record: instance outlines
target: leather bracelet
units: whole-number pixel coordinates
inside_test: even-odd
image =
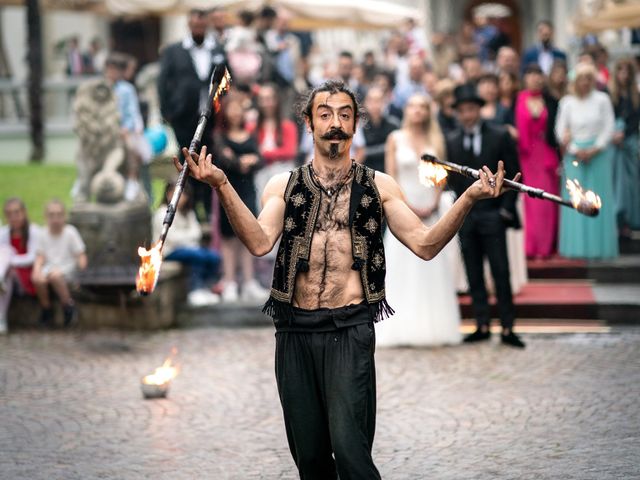
[[[213,187],[216,191],[220,191],[218,190],[223,186],[228,183],[228,179],[226,175],[225,176],[224,181],[219,185]]]

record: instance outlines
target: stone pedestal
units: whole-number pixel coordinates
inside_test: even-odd
[[[152,242],[150,231],[151,214],[146,204],[122,202],[114,205],[94,204],[75,204],[70,213],[70,223],[77,227],[86,244],[89,261],[88,268],[78,275],[78,284],[71,286],[78,310],[78,327],[82,329],[110,328],[131,329],[159,329],[177,325],[177,311],[186,299],[188,278],[180,263],[164,262],[155,291],[149,296],[143,297],[138,294],[135,287],[135,279],[139,264],[138,247],[142,245],[148,246]],[[35,326],[41,310],[34,298],[24,298],[13,303],[9,318],[9,328]],[[61,312],[57,304],[55,326],[62,326]]]
[[[163,329],[178,325],[178,310],[185,303],[188,279],[185,271],[180,264],[166,261],[162,268],[160,277],[154,293],[146,297],[139,296],[133,285],[129,287],[99,287],[83,288],[73,293],[78,311],[78,329],[91,330],[102,328],[127,329]],[[38,320],[41,310],[36,299],[28,296],[16,296],[12,300],[8,315],[9,330],[28,328],[39,328]],[[62,328],[63,322],[61,306],[57,300],[53,302],[54,312],[53,328]]]
[[[106,328],[131,329],[161,329],[176,326],[178,309],[185,302],[186,296],[188,279],[185,271],[180,264],[173,262],[165,262],[162,267],[160,277],[153,293],[145,297],[139,295],[136,291],[134,286],[128,287],[102,287],[82,288],[77,297],[79,327],[87,329]]]
[[[178,306],[184,302],[187,290],[186,279],[181,265],[171,262],[163,264],[160,277],[154,293],[142,298],[135,289],[135,279],[140,261],[137,251],[139,246],[148,246],[157,239],[151,239],[151,216],[148,206],[144,203],[121,202],[115,205],[95,204],[76,204],[70,214],[70,222],[77,227],[86,244],[89,263],[88,269],[79,275],[80,291],[76,294],[80,327],[91,329],[106,327],[132,329],[144,329],[165,328],[175,325]]]
[[[148,246],[151,242],[151,215],[148,205],[144,203],[121,202],[111,205],[92,203],[79,203],[73,206],[69,215],[69,223],[73,224],[79,231],[87,247],[87,253],[89,260],[89,268],[98,268],[104,265],[138,265],[139,259],[137,252],[138,247],[144,245]]]

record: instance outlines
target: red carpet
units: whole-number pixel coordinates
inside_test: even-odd
[[[561,257],[553,257],[553,258],[541,260],[528,260],[527,264],[529,268],[562,267],[586,267],[587,263],[585,260],[575,259],[569,259]]]
[[[515,305],[544,305],[595,304],[595,299],[590,283],[585,281],[561,282],[548,282],[530,283],[523,287],[521,291],[514,299]],[[467,295],[459,297],[460,305],[471,305],[471,298]],[[491,303],[495,303],[495,299],[492,296]]]

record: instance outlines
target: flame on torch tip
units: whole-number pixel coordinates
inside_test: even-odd
[[[231,85],[231,78],[230,74],[226,68],[224,74],[220,82],[214,95],[214,109],[217,114],[221,107],[220,102],[220,98],[222,94],[227,92]]]
[[[602,202],[599,196],[594,192],[590,190],[585,191],[578,181],[576,180],[567,179],[566,183],[566,187],[569,193],[573,207],[579,212],[589,216],[597,216],[602,205]]]
[[[140,256],[141,262],[136,279],[136,290],[142,295],[149,295],[155,288],[159,275],[160,270],[162,263],[162,248],[163,244],[159,241],[149,249],[142,247],[138,247],[138,255]]]
[[[156,368],[153,374],[146,375],[142,380],[143,383],[149,385],[163,385],[169,382],[179,374],[179,366],[172,362],[177,354],[177,349],[173,346],[170,356],[165,359],[162,366]]]
[[[427,187],[433,187],[435,186],[440,187],[445,185],[448,173],[444,167],[435,163],[423,159],[418,166],[418,173],[420,182]]]

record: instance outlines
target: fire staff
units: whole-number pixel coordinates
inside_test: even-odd
[[[190,174],[216,189],[235,232],[253,254],[259,256],[269,253],[280,238],[270,297],[263,311],[273,317],[276,330],[276,377],[290,449],[301,478],[326,480],[340,478],[374,479],[381,478],[371,456],[375,425],[376,407],[374,353],[375,341],[373,323],[394,313],[385,300],[385,262],[381,225],[385,217],[391,232],[415,254],[426,260],[434,257],[456,233],[467,214],[478,200],[498,197],[502,192],[504,169],[501,162],[495,174],[485,167],[480,178],[465,191],[450,210],[433,226],[427,228],[409,207],[398,185],[391,177],[354,162],[348,155],[360,112],[354,93],[340,81],[327,81],[310,92],[301,113],[314,140],[314,161],[291,172],[274,176],[266,186],[262,199],[262,210],[257,220],[227,181],[225,173],[214,165],[205,147],[198,155],[187,156]],[[182,168],[176,157],[176,168]]]

